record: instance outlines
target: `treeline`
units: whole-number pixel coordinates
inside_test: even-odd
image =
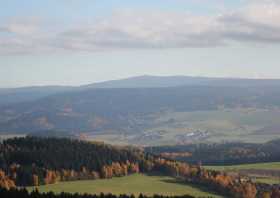
[[[34,191],[30,193],[25,189],[17,189],[7,190],[3,188],[1,189],[0,187],[0,197],[3,198],[193,198],[195,197],[189,195],[175,196],[168,196],[158,195],[148,196],[141,194],[139,196],[122,194],[123,195],[102,194],[104,193],[99,194],[99,195],[79,194],[62,193],[58,194],[54,194],[53,192],[45,193],[39,193],[38,191]]]
[[[237,175],[230,175],[224,172],[203,169],[200,165],[192,165],[182,162],[175,161],[166,159],[159,157],[149,156],[148,154],[148,159],[145,160],[143,166],[145,171],[157,171],[166,175],[172,176],[181,179],[187,183],[194,184],[200,186],[204,186],[211,190],[212,190],[227,197],[242,198],[280,198],[280,185],[260,185],[253,182],[248,178]]]
[[[264,162],[275,162],[280,161],[280,138],[263,144],[245,143],[223,143],[201,144],[180,145],[174,146],[170,146],[148,147],[144,151],[151,153],[164,157],[195,164],[199,162],[205,165],[228,165],[253,163]]]
[[[146,162],[150,164],[146,167],[150,167],[150,170],[154,171],[158,171],[164,174],[182,179],[186,182],[193,184],[196,184],[200,186],[205,186],[212,190],[224,195],[228,197],[249,198],[254,198],[257,196],[261,197],[262,192],[258,192],[256,185],[249,180],[242,178],[238,176],[231,176],[221,172],[217,171],[211,171],[203,169],[200,165],[189,165],[189,164],[176,161],[167,160],[165,159],[156,157],[151,161]]]
[[[193,184],[202,185],[228,197],[247,198],[263,197],[264,192],[267,197],[272,195],[272,190],[268,188],[260,188],[248,179],[238,176],[228,175],[224,172],[205,170],[199,165],[192,165],[182,162],[166,159],[149,153],[145,153],[139,149],[128,147],[115,147],[98,143],[93,143],[75,140],[50,138],[46,139],[32,137],[20,138],[5,141],[1,144],[0,157],[1,161],[0,165],[2,170],[0,173],[0,187],[13,190],[15,186],[19,186],[49,184],[61,181],[65,181],[83,179],[88,179],[109,178],[117,176],[124,176],[129,174],[141,172],[144,173],[153,173],[157,172],[165,175],[172,176]]]

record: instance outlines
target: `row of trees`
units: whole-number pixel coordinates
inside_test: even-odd
[[[223,172],[207,170],[198,165],[191,165],[186,163],[164,159],[164,158],[150,156],[149,159],[150,159],[147,163],[149,164],[149,169],[153,171],[158,171],[167,175],[174,176],[178,178],[182,179],[186,182],[199,185],[206,186],[214,191],[224,195],[227,197],[244,198],[280,198],[280,189],[278,185],[273,186],[267,185],[265,187],[252,182],[250,179],[242,177],[238,175],[229,175]]]
[[[0,197],[3,198],[52,198],[193,198],[195,197],[189,195],[175,196],[168,196],[158,195],[148,196],[141,194],[137,196],[133,195],[134,194],[130,195],[123,194],[119,195],[105,194],[102,193],[98,195],[80,194],[75,194],[65,193],[55,194],[51,192],[47,193],[39,193],[38,191],[34,191],[30,193],[25,189],[17,189],[7,190],[3,188],[1,189],[0,187]]]
[[[244,198],[255,198],[257,194],[257,189],[255,185],[251,181],[247,180],[234,176],[230,176],[224,173],[217,171],[211,171],[203,169],[199,166],[189,165],[185,163],[167,160],[162,158],[156,158],[154,161],[154,166],[153,170],[159,171],[163,173],[183,179],[187,182],[207,186],[212,189],[218,192],[227,196],[233,197]]]

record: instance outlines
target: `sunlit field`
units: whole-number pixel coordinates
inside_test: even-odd
[[[48,185],[43,186],[39,186],[38,189],[41,192],[47,192],[52,191],[56,193],[62,192],[79,193],[85,193],[98,194],[102,192],[104,193],[123,194],[133,194],[137,195],[141,193],[148,195],[158,194],[167,195],[182,195],[187,194],[200,197],[201,196],[205,197],[209,196],[214,197],[222,197],[209,192],[208,193],[206,189],[202,189],[182,183],[173,178],[164,176],[149,176],[141,174],[136,174],[125,177],[122,177],[110,179],[90,180],[84,181],[64,182]],[[29,190],[33,190],[35,188],[30,187]]]

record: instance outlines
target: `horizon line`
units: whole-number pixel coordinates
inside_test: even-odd
[[[127,80],[135,78],[151,77],[158,78],[178,77],[195,78],[216,79],[235,80],[257,80],[264,81],[279,80],[280,82],[280,77],[278,78],[270,78],[264,77],[266,78],[256,77],[244,77],[224,76],[214,76],[194,75],[158,75],[142,74],[144,75],[139,75],[124,77],[117,78],[99,81],[86,83],[79,84],[75,85],[71,84],[67,85],[68,84],[46,84],[28,85],[9,87],[0,87],[1,90],[8,89],[14,89],[33,88],[53,87],[64,87],[75,88],[79,87],[88,86],[96,84],[110,82],[114,81]]]

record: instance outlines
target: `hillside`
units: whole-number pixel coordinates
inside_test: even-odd
[[[121,172],[114,172],[114,175],[121,175],[129,173],[138,172],[140,167],[136,166],[143,158],[143,154],[139,149],[126,147],[115,147],[98,142],[94,143],[68,139],[46,138],[27,137],[25,138],[19,138],[9,139],[0,144],[0,170],[3,170],[11,176],[17,185],[21,186],[30,185],[36,183],[35,185],[52,183],[59,180],[95,179],[101,177],[112,177],[113,172],[109,173],[106,171],[106,167],[117,166]],[[36,175],[37,180],[34,180],[34,175]],[[126,172],[122,172],[125,167]]]
[[[206,141],[235,141],[239,140],[257,142],[267,141],[273,139],[279,135],[280,127],[278,118],[280,114],[280,91],[277,80],[227,79],[223,79],[176,76],[172,77],[161,77],[143,76],[138,77],[72,88],[67,91],[63,89],[58,92],[48,94],[28,101],[0,106],[0,134],[36,134],[43,135],[45,131],[67,137],[84,137],[89,139],[102,140],[112,143],[150,145],[157,144],[173,144]]]

